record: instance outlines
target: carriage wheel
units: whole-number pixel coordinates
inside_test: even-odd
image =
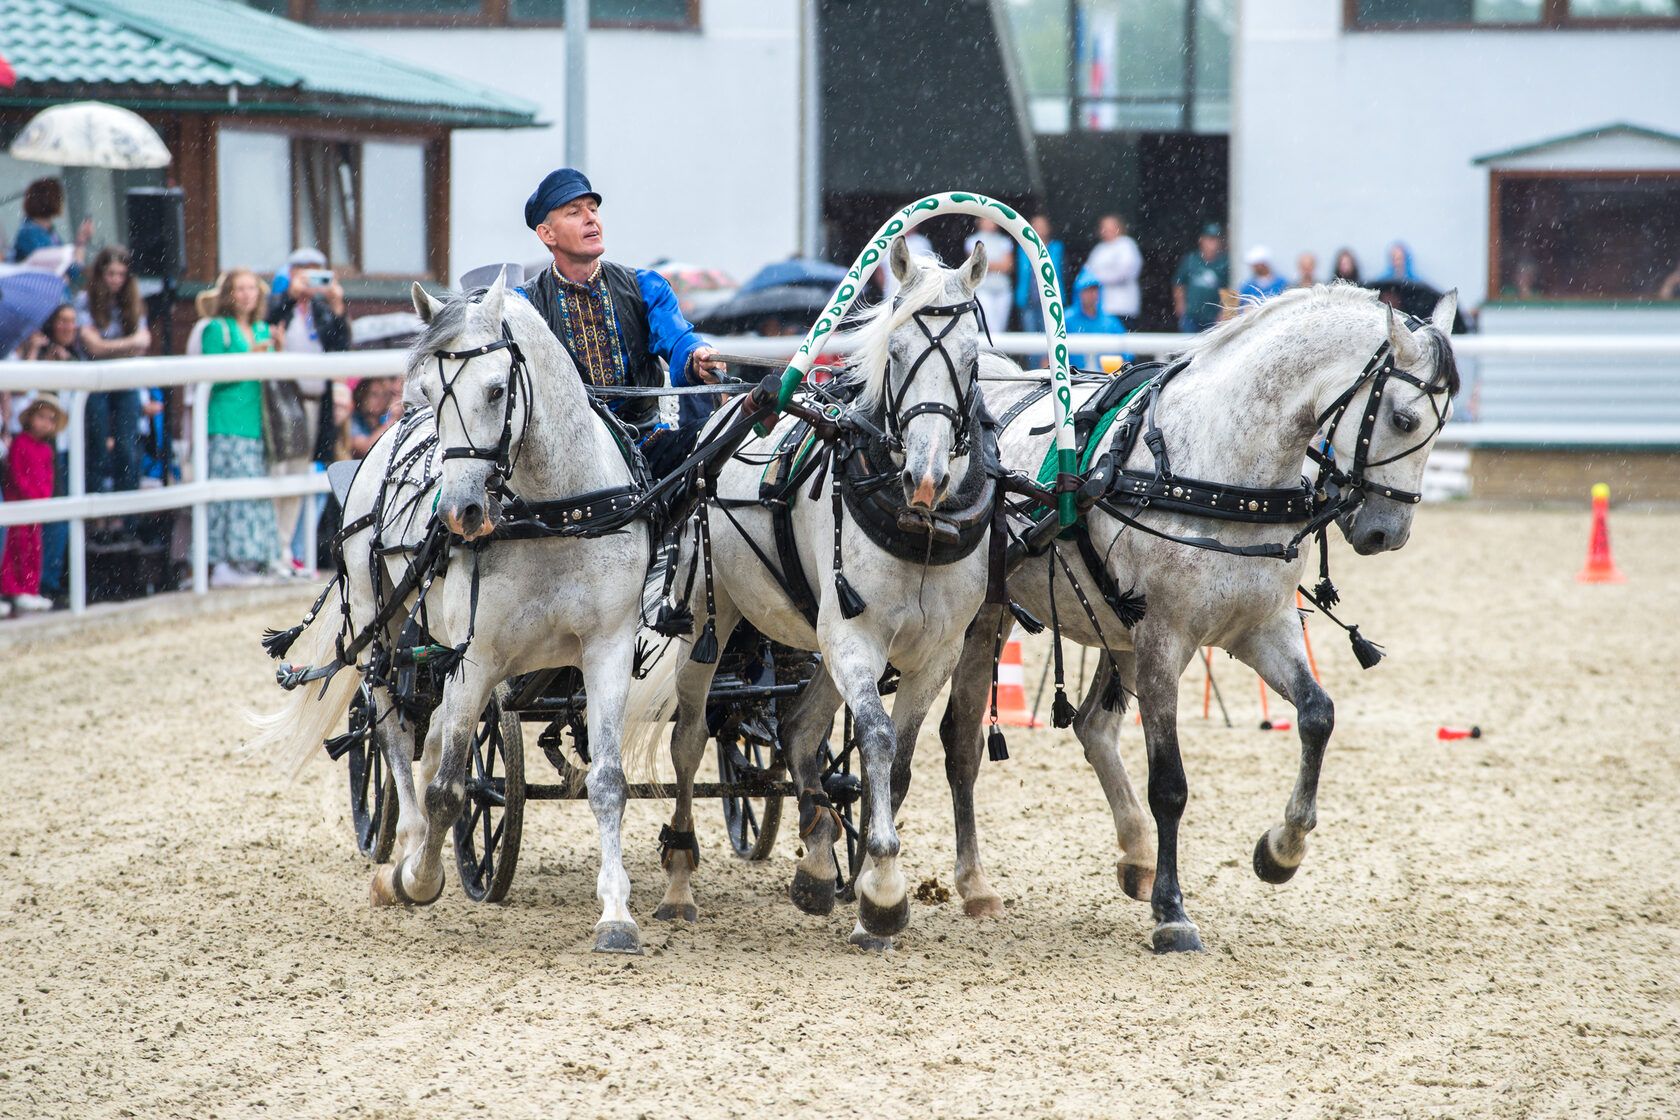
[[[820,749],[821,772],[823,788],[839,816],[846,858],[843,865],[836,850],[836,895],[840,900],[849,902],[855,899],[855,881],[860,868],[863,851],[860,830],[856,823],[854,805],[862,796],[862,780],[852,773],[851,762],[856,746],[851,715],[848,709],[844,717],[844,735],[840,753],[836,757],[828,740],[824,740]]]
[[[783,798],[778,795],[759,797],[725,795],[721,800],[728,835],[735,853],[743,859],[757,861],[767,858],[773,848],[779,828]],[[717,740],[717,762],[720,783],[727,784],[742,782],[758,776],[771,781],[779,778],[783,769],[773,745],[754,737],[744,737],[738,741]]]
[[[498,902],[504,898],[516,869],[525,797],[522,730],[517,713],[504,707],[510,695],[505,686],[498,686],[486,708],[471,741],[465,806],[454,827],[454,844],[462,887],[469,897],[478,902]]]
[[[349,715],[349,730],[357,738],[346,754],[352,824],[359,852],[377,864],[387,861],[394,843],[397,813],[394,783],[386,768],[382,745],[375,729],[375,706],[371,689],[364,683],[352,699]]]

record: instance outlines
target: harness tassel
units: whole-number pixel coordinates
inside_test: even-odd
[[[1330,578],[1328,568],[1327,527],[1319,529],[1317,542],[1320,562],[1320,580],[1314,587],[1313,598],[1324,608],[1335,607],[1339,602],[1339,592]]]
[[[1077,710],[1068,699],[1065,690],[1064,671],[1060,628],[1054,593],[1054,582],[1056,553],[1053,545],[1048,554],[1050,558],[1049,575],[1049,593],[1051,616],[1054,688],[1052,711],[1052,724],[1055,728],[1064,729],[1071,726]]]
[[[657,633],[669,639],[691,635],[694,629],[694,619],[686,594],[681,602],[673,600],[671,594],[673,589],[680,551],[677,545],[677,536],[673,534],[671,542],[665,549],[666,572],[659,602],[654,618],[649,625]],[[691,567],[689,574],[689,589],[692,589],[693,571]]]
[[[271,628],[264,631],[262,638],[263,647],[270,657],[277,659],[284,657],[305,628],[304,624],[298,624],[284,631],[278,631]]]
[[[1042,633],[1046,625],[1039,619],[1015,601],[1009,600],[1008,605],[1009,611],[1024,631],[1030,635],[1036,635]]]
[[[1353,651],[1362,669],[1368,669],[1380,662],[1384,655],[1379,647],[1359,634],[1358,627],[1353,625],[1348,632]]]
[[[1126,691],[1120,680],[1118,672],[1111,663],[1109,670],[1109,675],[1106,683],[1101,701],[1102,708],[1106,711],[1112,713],[1124,713],[1126,706]]]
[[[838,483],[832,489],[833,511],[835,528],[834,551],[834,578],[837,597],[843,617],[849,620],[861,615],[867,608],[867,603],[852,586],[844,575],[842,561],[842,496]]]
[[[1000,618],[994,645],[990,702],[990,729],[987,739],[987,748],[988,758],[995,763],[1007,760],[1009,756],[1006,740],[999,726],[997,701],[999,668],[1005,629],[1002,619]]]

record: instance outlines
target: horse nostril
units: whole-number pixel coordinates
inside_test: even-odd
[[[483,508],[475,504],[468,506],[461,510],[459,517],[464,535],[469,535],[476,533],[483,523]]]

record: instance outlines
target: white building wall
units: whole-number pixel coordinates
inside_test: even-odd
[[[797,0],[702,0],[700,31],[591,30],[588,57],[588,165],[583,169],[602,196],[609,258],[640,268],[661,257],[723,268],[742,281],[761,265],[793,254],[799,245],[800,131],[800,6]],[[481,264],[543,260],[547,252],[523,222],[523,203],[545,174],[565,162],[565,31],[563,29],[353,30],[337,32],[373,50],[539,103],[546,129],[462,130],[453,133],[450,278]]]
[[[1367,279],[1384,271],[1386,246],[1397,238],[1412,247],[1417,275],[1440,288],[1459,287],[1463,303],[1472,309],[1487,297],[1488,173],[1474,158],[1616,122],[1680,134],[1680,30],[1343,32],[1341,0],[1241,0],[1233,97],[1233,262],[1250,246],[1264,243],[1287,274],[1300,250],[1312,249],[1326,275],[1340,246],[1352,247]],[[1247,277],[1238,263],[1233,280]]]

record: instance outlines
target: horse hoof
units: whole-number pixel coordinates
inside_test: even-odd
[[[1277,861],[1272,855],[1266,833],[1262,835],[1255,848],[1253,858],[1253,867],[1256,874],[1261,880],[1274,885],[1280,885],[1289,881],[1295,873],[1299,865],[1286,866]]]
[[[638,929],[633,922],[615,921],[603,921],[596,926],[596,934],[592,952],[598,953],[624,955],[642,955]]]
[[[375,906],[416,905],[424,906],[436,902],[443,892],[446,883],[441,875],[437,890],[428,898],[421,899],[413,897],[403,888],[401,864],[384,864],[376,868],[370,888],[370,903]]]
[[[691,923],[698,922],[698,910],[696,905],[692,903],[662,903],[655,912],[654,919],[660,921],[670,921],[681,920]]]
[[[1005,913],[1003,902],[1000,896],[994,894],[966,899],[963,906],[965,915],[971,918],[1003,918]]]
[[[1132,899],[1146,902],[1151,900],[1155,873],[1155,868],[1126,864],[1121,864],[1119,868],[1119,879],[1124,893]]]
[[[881,907],[871,901],[866,894],[860,892],[858,898],[859,921],[868,932],[882,938],[888,938],[906,928],[909,922],[909,899],[907,894],[895,906]]]
[[[795,874],[789,888],[790,899],[798,909],[805,913],[818,916],[824,916],[832,912],[836,901],[835,880],[818,878],[808,873],[801,867],[796,867]]]
[[[847,940],[851,944],[869,952],[878,953],[884,953],[893,950],[893,943],[891,937],[876,937],[860,926],[849,935]]]
[[[1191,922],[1162,923],[1154,931],[1152,941],[1153,951],[1158,954],[1182,952],[1202,952],[1203,948],[1197,927]]]

